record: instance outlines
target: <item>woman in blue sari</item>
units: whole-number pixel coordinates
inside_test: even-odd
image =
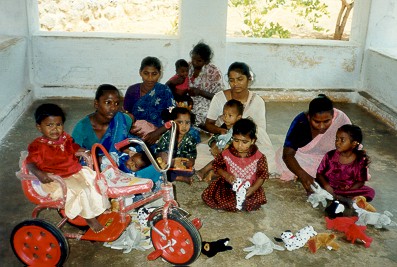
[[[120,169],[123,170],[121,165],[125,163],[125,160],[128,155],[115,149],[115,144],[129,137],[133,121],[129,115],[119,112],[122,98],[120,92],[114,85],[104,84],[99,86],[96,92],[94,103],[96,111],[86,116],[76,124],[72,133],[72,136],[77,144],[87,149],[91,149],[94,144],[97,143],[101,143],[110,154],[115,157],[116,162],[120,164]],[[135,176],[143,178],[148,178],[152,179],[156,186],[152,189],[158,191],[161,174],[154,169],[153,164],[149,166],[136,172]]]
[[[139,73],[142,78],[142,83],[138,83],[130,86],[127,90],[124,101],[124,110],[132,114],[136,121],[131,129],[131,133],[141,138],[146,143],[150,145],[154,144],[167,129],[165,128],[161,114],[171,107],[175,106],[175,103],[172,92],[168,86],[157,82],[161,75],[161,63],[159,59],[155,57],[147,57],[142,60]]]
[[[99,143],[101,144],[106,148],[108,152],[118,152],[113,145],[127,138],[133,123],[132,119],[129,115],[119,112],[122,97],[119,91],[115,86],[108,84],[104,84],[99,86],[96,92],[94,104],[96,111],[86,116],[77,123],[73,129],[72,136],[77,144],[87,149],[91,149],[94,143]]]

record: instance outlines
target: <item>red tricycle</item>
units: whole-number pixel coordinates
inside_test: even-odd
[[[148,224],[150,231],[151,242],[155,250],[147,256],[148,260],[153,260],[161,257],[173,265],[187,265],[193,263],[201,253],[201,237],[198,230],[201,226],[201,220],[196,218],[191,221],[187,219],[188,213],[179,207],[173,196],[173,185],[167,181],[166,173],[170,166],[172,158],[172,153],[168,153],[167,165],[164,169],[160,167],[143,141],[133,138],[129,138],[115,145],[117,150],[130,144],[136,144],[140,145],[149,158],[155,169],[161,173],[163,181],[160,191],[152,192],[153,180],[133,177],[127,186],[112,187],[108,185],[104,172],[100,171],[97,154],[98,149],[110,160],[113,173],[122,174],[118,169],[117,165],[104,147],[100,144],[95,144],[91,151],[92,158],[80,153],[96,172],[96,189],[103,195],[117,203],[118,211],[107,211],[98,217],[98,221],[105,226],[103,231],[96,233],[90,229],[82,233],[76,233],[66,232],[62,227],[67,223],[78,227],[87,226],[86,222],[81,216],[71,220],[66,216],[64,210],[67,188],[62,178],[58,176],[52,176],[54,180],[59,183],[63,191],[63,198],[54,200],[40,188],[40,181],[27,170],[23,155],[20,162],[21,168],[16,174],[20,179],[25,196],[36,205],[32,213],[32,219],[26,220],[14,227],[10,238],[11,246],[17,258],[27,266],[62,266],[69,256],[69,245],[66,238],[91,241],[110,242],[115,241],[131,223],[131,217],[129,213],[135,209],[155,200],[162,198],[164,205],[151,212],[148,218]],[[56,209],[61,216],[61,220],[55,224],[38,218],[40,212],[46,209]],[[172,122],[169,152],[173,149],[175,142],[176,124]],[[144,198],[130,204],[126,205],[126,200],[137,194],[142,194]]]

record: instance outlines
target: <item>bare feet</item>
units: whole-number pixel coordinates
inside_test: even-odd
[[[197,177],[198,181],[202,181],[205,174],[204,170],[202,169],[199,170],[195,172],[195,176]]]
[[[217,178],[217,177],[213,170],[211,170],[208,172],[207,173],[204,178],[204,182],[205,180],[208,184],[209,183],[213,180]]]
[[[104,230],[104,228],[99,222],[96,218],[92,218],[90,219],[86,219],[86,221],[90,228],[96,233],[98,233]]]
[[[193,177],[179,176],[177,176],[175,180],[178,181],[184,182],[190,185],[192,185],[193,181]]]

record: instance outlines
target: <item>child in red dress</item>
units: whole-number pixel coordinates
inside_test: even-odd
[[[240,177],[244,182],[249,181],[251,186],[246,190],[245,200],[242,206],[243,210],[249,211],[258,209],[267,202],[264,190],[262,186],[265,180],[269,178],[267,161],[265,156],[260,152],[255,144],[256,138],[256,125],[251,119],[240,119],[234,124],[233,129],[232,145],[228,148],[220,153],[215,159],[213,163],[214,171],[220,176],[217,180],[213,182],[203,191],[202,198],[205,203],[212,208],[216,209],[220,209],[228,211],[237,211],[236,193],[231,186]]]
[[[347,124],[340,127],[337,132],[335,143],[336,149],[330,151],[325,155],[318,168],[317,173],[317,179],[322,187],[334,196],[334,198],[339,200],[350,206],[354,197],[360,196],[364,196],[367,201],[372,201],[375,195],[374,189],[365,185],[365,183],[369,178],[368,172],[369,158],[364,150],[362,150],[362,131],[358,126]]]
[[[63,110],[58,106],[54,104],[42,104],[36,109],[35,113],[36,127],[43,134],[28,145],[28,154],[26,161],[28,170],[36,176],[42,184],[42,188],[54,199],[62,197],[62,190],[58,183],[53,181],[49,174],[58,175],[63,178],[67,187],[67,193],[65,207],[65,212],[68,218],[73,219],[77,216],[85,218],[90,228],[96,233],[102,231],[104,228],[95,217],[101,214],[109,207],[109,203],[107,199],[97,192],[94,184],[96,173],[88,167],[82,167],[74,153],[86,151],[77,144],[76,144],[71,136],[64,131],[65,116]]]

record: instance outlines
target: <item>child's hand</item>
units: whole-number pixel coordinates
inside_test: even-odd
[[[211,147],[210,151],[213,156],[216,157],[219,155],[220,151],[218,147],[216,146],[215,141]]]
[[[325,186],[324,184],[324,189],[332,195],[333,195],[335,199],[335,195],[332,187],[328,184],[326,184]]]
[[[249,187],[246,192],[246,197],[250,197],[255,191],[253,187]]]
[[[48,183],[53,182],[53,179],[49,177],[48,173],[43,172],[42,171],[40,175],[37,175],[37,177],[40,181],[40,182],[44,184]]]
[[[227,181],[231,184],[232,184],[236,181],[236,177],[235,176],[231,174],[227,174],[225,177],[226,181]]]

